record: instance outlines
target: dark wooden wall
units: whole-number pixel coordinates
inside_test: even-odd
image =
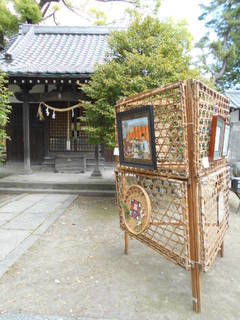
[[[30,105],[30,145],[31,161],[33,162],[42,163],[44,156],[44,121],[40,121],[37,116],[38,104],[33,104],[35,105]]]
[[[7,142],[7,161],[23,161],[23,135],[22,112],[22,104],[12,104],[12,111],[10,116],[10,120],[7,126],[7,133],[10,138]],[[42,163],[45,154],[44,150],[49,148],[48,143],[44,138],[44,135],[49,134],[45,131],[49,131],[48,124],[46,126],[46,121],[40,121],[37,116],[38,104],[30,104],[30,146],[31,162],[38,164]],[[88,144],[87,140],[81,139],[81,149],[80,147],[75,151],[80,152],[94,152],[94,146]],[[102,147],[102,155],[107,162],[112,162],[112,150],[110,150],[106,147]],[[52,101],[51,105],[59,107],[66,106],[67,102],[56,102],[55,105]],[[48,120],[52,121],[51,116]],[[75,104],[74,102],[69,105]],[[58,151],[64,151],[63,149]],[[56,122],[56,119],[53,121]]]
[[[23,161],[23,136],[22,113],[22,104],[12,104],[12,111],[10,116],[10,120],[7,126],[7,133],[10,138],[7,142],[7,161]],[[38,104],[30,104],[30,143],[31,157],[31,161],[35,163],[40,163],[43,161],[44,153],[44,123],[40,121],[37,117],[37,112]]]
[[[9,122],[6,129],[7,133],[8,136],[10,140],[7,140],[7,145],[6,143],[7,151],[7,160],[10,161],[23,161],[23,135],[22,114],[22,105],[12,105],[12,110],[9,118]]]

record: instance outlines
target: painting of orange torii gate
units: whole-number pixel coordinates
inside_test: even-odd
[[[129,158],[136,159],[151,160],[150,140],[149,129],[149,121],[147,116],[131,119],[127,119],[122,121],[123,144],[124,156],[125,159]]]

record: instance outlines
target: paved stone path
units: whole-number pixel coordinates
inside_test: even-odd
[[[94,318],[84,317],[71,317],[53,316],[41,316],[23,315],[20,314],[16,315],[8,315],[0,316],[0,320],[117,320],[115,319],[104,318],[100,318],[96,319],[94,316]]]
[[[14,264],[23,253],[27,251],[42,234],[47,230],[50,225],[56,221],[61,214],[63,214],[67,207],[76,199],[77,195],[41,194],[22,194],[8,199],[4,202],[0,203],[0,277]]]

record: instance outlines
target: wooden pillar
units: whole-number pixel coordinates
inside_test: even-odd
[[[44,125],[43,123],[44,127],[44,158],[48,157],[49,155],[49,119],[47,116],[45,120],[44,121]]]
[[[127,232],[125,230],[125,248],[124,253],[127,255],[128,254],[128,250],[129,236]]]
[[[222,242],[220,252],[220,257],[222,257],[223,259],[224,255],[224,242]]]
[[[200,258],[199,235],[199,225],[198,198],[198,183],[197,179],[195,158],[196,152],[196,148],[194,134],[195,134],[194,129],[194,107],[196,111],[197,111],[193,94],[196,93],[194,89],[194,84],[191,80],[186,82],[186,94],[187,128],[188,148],[189,170],[188,193],[189,228],[190,248],[191,268],[192,295],[193,309],[197,312],[201,312],[201,286],[200,263]]]
[[[27,174],[31,174],[32,172],[30,162],[30,125],[29,108],[30,108],[28,102],[24,101],[23,104],[23,136],[24,154],[24,173]]]

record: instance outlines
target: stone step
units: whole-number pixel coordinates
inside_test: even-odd
[[[72,163],[72,165],[70,164],[66,164],[62,163],[64,164],[56,164],[55,167],[58,168],[64,168],[69,169],[73,168],[74,169],[78,168],[82,168],[81,164]]]
[[[85,169],[81,167],[76,165],[76,164],[72,166],[65,165],[57,166],[59,165],[55,166],[57,170],[58,169],[62,169],[71,171],[72,170],[79,170],[80,168],[80,172],[81,171]]]
[[[88,158],[87,156],[86,160],[87,164],[94,164],[94,166],[96,162],[95,158]],[[104,158],[101,157],[99,160],[100,165],[101,164],[104,164],[105,161]]]
[[[45,157],[43,163],[42,161],[42,165],[55,165],[55,158],[53,157]]]
[[[36,190],[40,189],[49,190],[66,190],[64,189],[76,191],[87,190],[98,190],[111,191],[115,190],[115,183],[111,183],[93,182],[90,179],[89,183],[69,183],[47,182],[49,183],[41,182],[24,182],[18,183],[20,182],[6,181],[0,181],[0,188],[3,189],[8,190],[12,188],[17,189],[17,188],[22,189],[32,189]]]
[[[69,157],[73,158],[86,157],[90,157],[90,158],[94,157],[94,153],[92,152],[86,152],[88,151],[80,152],[73,152],[70,151],[66,152],[59,152],[48,154],[50,155],[46,157],[55,158],[69,158]]]
[[[55,159],[54,162],[50,163],[52,162],[45,162],[41,163],[41,166],[44,167],[54,167],[55,165]]]
[[[95,164],[89,164],[91,165],[88,164],[86,168],[86,171],[91,172],[89,171],[93,171],[95,167]],[[103,164],[99,164],[99,167],[101,171],[105,169],[105,165]]]
[[[56,158],[55,161],[55,168],[56,172],[60,172],[64,173],[65,172],[80,173],[84,173],[86,170],[86,159],[83,157],[78,157],[80,156],[76,157],[66,157]]]
[[[53,165],[49,165],[41,166],[40,171],[45,172],[55,172],[55,164]]]
[[[95,164],[95,157],[91,155],[83,155],[85,156],[77,155],[68,155],[70,156],[64,155],[66,156],[49,157],[45,157],[43,162],[41,163],[44,164],[54,164],[56,159],[69,159],[76,160],[85,158],[87,162],[91,163],[94,162]],[[100,157],[100,162],[105,162],[104,157]]]
[[[115,197],[117,193],[113,190],[93,190],[95,189],[89,190],[84,189],[82,190],[62,189],[41,189],[15,188],[10,188],[6,189],[0,187],[0,192],[3,193],[12,193],[16,194],[25,193],[35,194],[39,193],[54,194],[76,194],[80,196],[99,197]]]
[[[74,154],[68,155],[64,154],[56,157],[50,156],[49,157],[45,157],[44,160],[41,165],[41,171],[45,171],[66,172],[71,173],[69,172],[78,173],[82,173],[86,171],[91,171],[94,169],[96,162],[93,154],[85,155],[86,160],[84,160],[84,156]],[[101,170],[105,168],[105,164],[109,169],[109,165],[105,163],[104,157],[101,157],[99,162],[99,166]]]

